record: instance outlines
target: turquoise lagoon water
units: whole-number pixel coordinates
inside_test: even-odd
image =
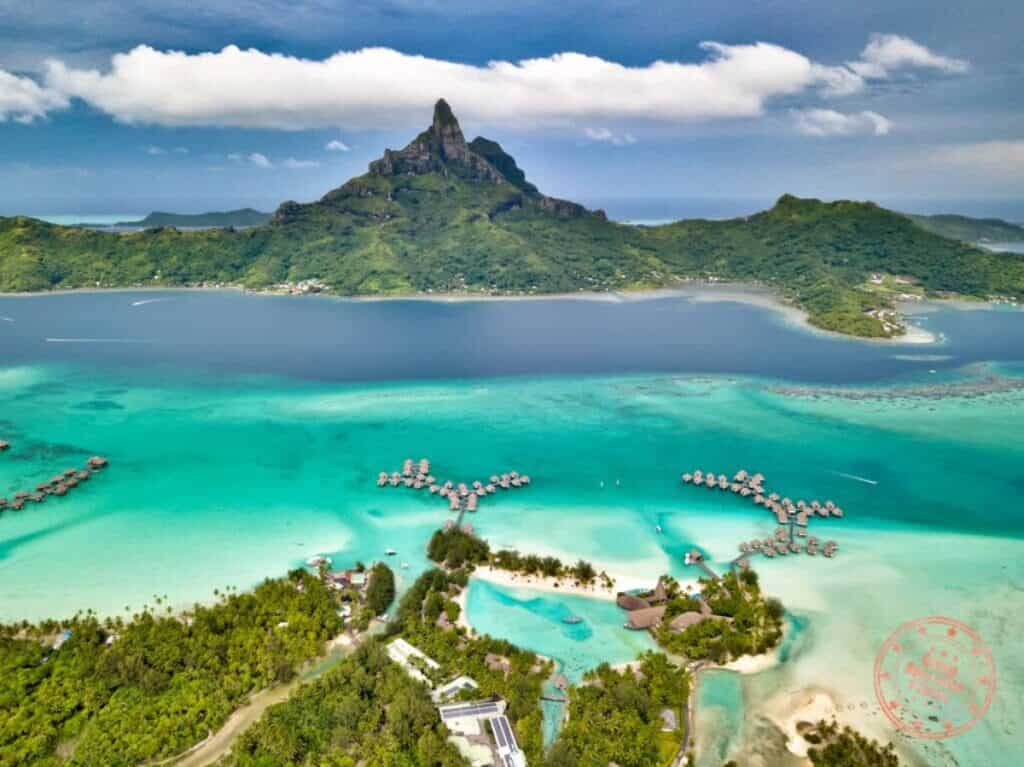
[[[975,730],[945,743],[905,746],[933,764],[998,765],[1024,741],[1012,702],[1024,696],[1024,609],[1024,513],[1017,501],[1024,486],[1024,395],[1015,363],[929,375],[927,357],[908,390],[878,380],[846,387],[805,380],[801,383],[721,372],[645,373],[362,383],[261,374],[247,364],[237,371],[186,364],[187,348],[175,345],[175,365],[147,346],[109,353],[142,357],[107,362],[95,344],[53,344],[24,330],[33,298],[0,304],[0,314],[18,321],[0,325],[0,346],[9,364],[0,369],[0,436],[13,444],[0,458],[0,494],[11,494],[97,453],[110,457],[111,467],[68,497],[0,516],[0,620],[67,616],[87,607],[105,614],[137,609],[161,594],[177,606],[212,598],[214,588],[245,588],[325,552],[340,565],[398,550],[396,573],[407,582],[426,566],[423,542],[448,516],[445,505],[423,493],[375,487],[376,474],[408,457],[430,456],[438,477],[467,480],[514,468],[532,475],[533,486],[484,500],[471,522],[493,545],[592,561],[612,572],[689,577],[680,555],[698,544],[717,568],[734,556],[738,541],[768,534],[774,527],[764,513],[730,495],[679,485],[678,474],[697,467],[727,474],[741,468],[765,473],[768,485],[793,498],[833,498],[848,512],[845,520],[821,520],[815,533],[840,542],[836,560],[789,558],[758,563],[764,587],[806,624],[781,666],[740,680],[727,708],[744,723],[710,721],[697,740],[699,755],[749,748],[751,737],[724,737],[723,732],[759,733],[763,717],[803,688],[827,689],[843,710],[863,710],[866,729],[879,736],[892,736],[872,707],[872,658],[884,638],[904,621],[930,614],[950,615],[973,625],[992,648],[1000,673],[997,701]],[[473,584],[468,613],[478,627],[560,660],[572,679],[596,662],[626,660],[644,638],[621,629],[622,616],[608,603]],[[791,344],[856,344],[807,336],[789,328]],[[578,628],[560,623],[563,610],[586,617]],[[992,374],[1002,375],[1000,386],[965,386]],[[287,320],[276,302],[267,328]],[[988,312],[1003,327],[1016,317]],[[985,323],[979,312],[955,322]],[[6,347],[6,333],[24,333]]]
[[[624,614],[611,600],[547,593],[518,588],[512,589],[477,580],[473,580],[467,602],[467,617],[477,631],[505,638],[517,645],[539,652],[556,661],[559,671],[572,683],[580,683],[585,672],[604,662],[617,663],[632,661],[639,653],[656,648],[648,633],[623,630]],[[565,624],[562,619],[572,614],[584,619],[580,624]]]

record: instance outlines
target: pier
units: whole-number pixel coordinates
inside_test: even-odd
[[[492,474],[486,483],[480,480],[456,483],[451,480],[440,482],[431,472],[431,464],[428,458],[421,458],[418,462],[408,457],[403,463],[401,471],[380,471],[377,478],[377,486],[383,488],[400,486],[419,491],[425,490],[431,495],[435,495],[448,501],[450,512],[457,512],[455,526],[462,527],[465,514],[477,512],[480,500],[501,490],[509,490],[521,488],[531,484],[530,476],[514,470],[501,474]]]
[[[6,510],[13,511],[20,511],[29,503],[41,504],[50,496],[64,497],[71,491],[79,487],[95,473],[99,472],[108,465],[108,459],[101,456],[93,456],[87,460],[85,468],[68,468],[45,481],[36,484],[33,490],[18,490],[9,498],[0,496],[0,513]]]
[[[773,536],[765,539],[741,542],[738,547],[740,554],[731,564],[749,568],[749,557],[758,554],[771,558],[801,553],[814,556],[819,552],[819,540],[808,533],[809,524],[816,518],[843,518],[844,511],[831,500],[794,501],[775,492],[766,492],[764,485],[765,477],[760,473],[749,473],[742,469],[729,478],[724,474],[698,469],[681,474],[682,484],[690,484],[712,490],[726,491],[746,499],[770,512],[778,525]],[[715,577],[704,563],[700,552],[693,550],[686,556],[686,564],[698,564],[711,576]],[[831,539],[821,547],[820,552],[827,558],[833,558],[839,545]]]

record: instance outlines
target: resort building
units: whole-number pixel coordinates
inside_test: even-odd
[[[435,690],[431,696],[435,703],[439,703],[449,701],[465,690],[477,690],[480,686],[470,677],[462,675]]]
[[[449,740],[474,767],[527,767],[526,759],[519,747],[511,723],[505,715],[506,701],[499,700],[441,705],[438,709],[441,719],[451,734]]]
[[[409,676],[431,687],[434,685],[423,670],[434,671],[440,669],[440,665],[402,638],[397,638],[388,644],[387,652],[390,659],[401,666]]]

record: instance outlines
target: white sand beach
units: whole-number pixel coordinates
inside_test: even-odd
[[[647,577],[608,572],[609,577],[614,581],[611,589],[605,588],[597,581],[589,585],[578,584],[571,578],[550,578],[537,575],[528,575],[487,567],[479,567],[471,577],[501,586],[515,588],[527,588],[537,591],[560,594],[566,594],[610,600],[614,600],[619,592],[653,588],[655,584]]]

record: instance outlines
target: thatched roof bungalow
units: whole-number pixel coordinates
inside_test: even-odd
[[[664,616],[666,610],[666,606],[653,606],[651,607],[630,611],[628,617],[625,627],[631,630],[649,630],[658,626],[661,622]]]

